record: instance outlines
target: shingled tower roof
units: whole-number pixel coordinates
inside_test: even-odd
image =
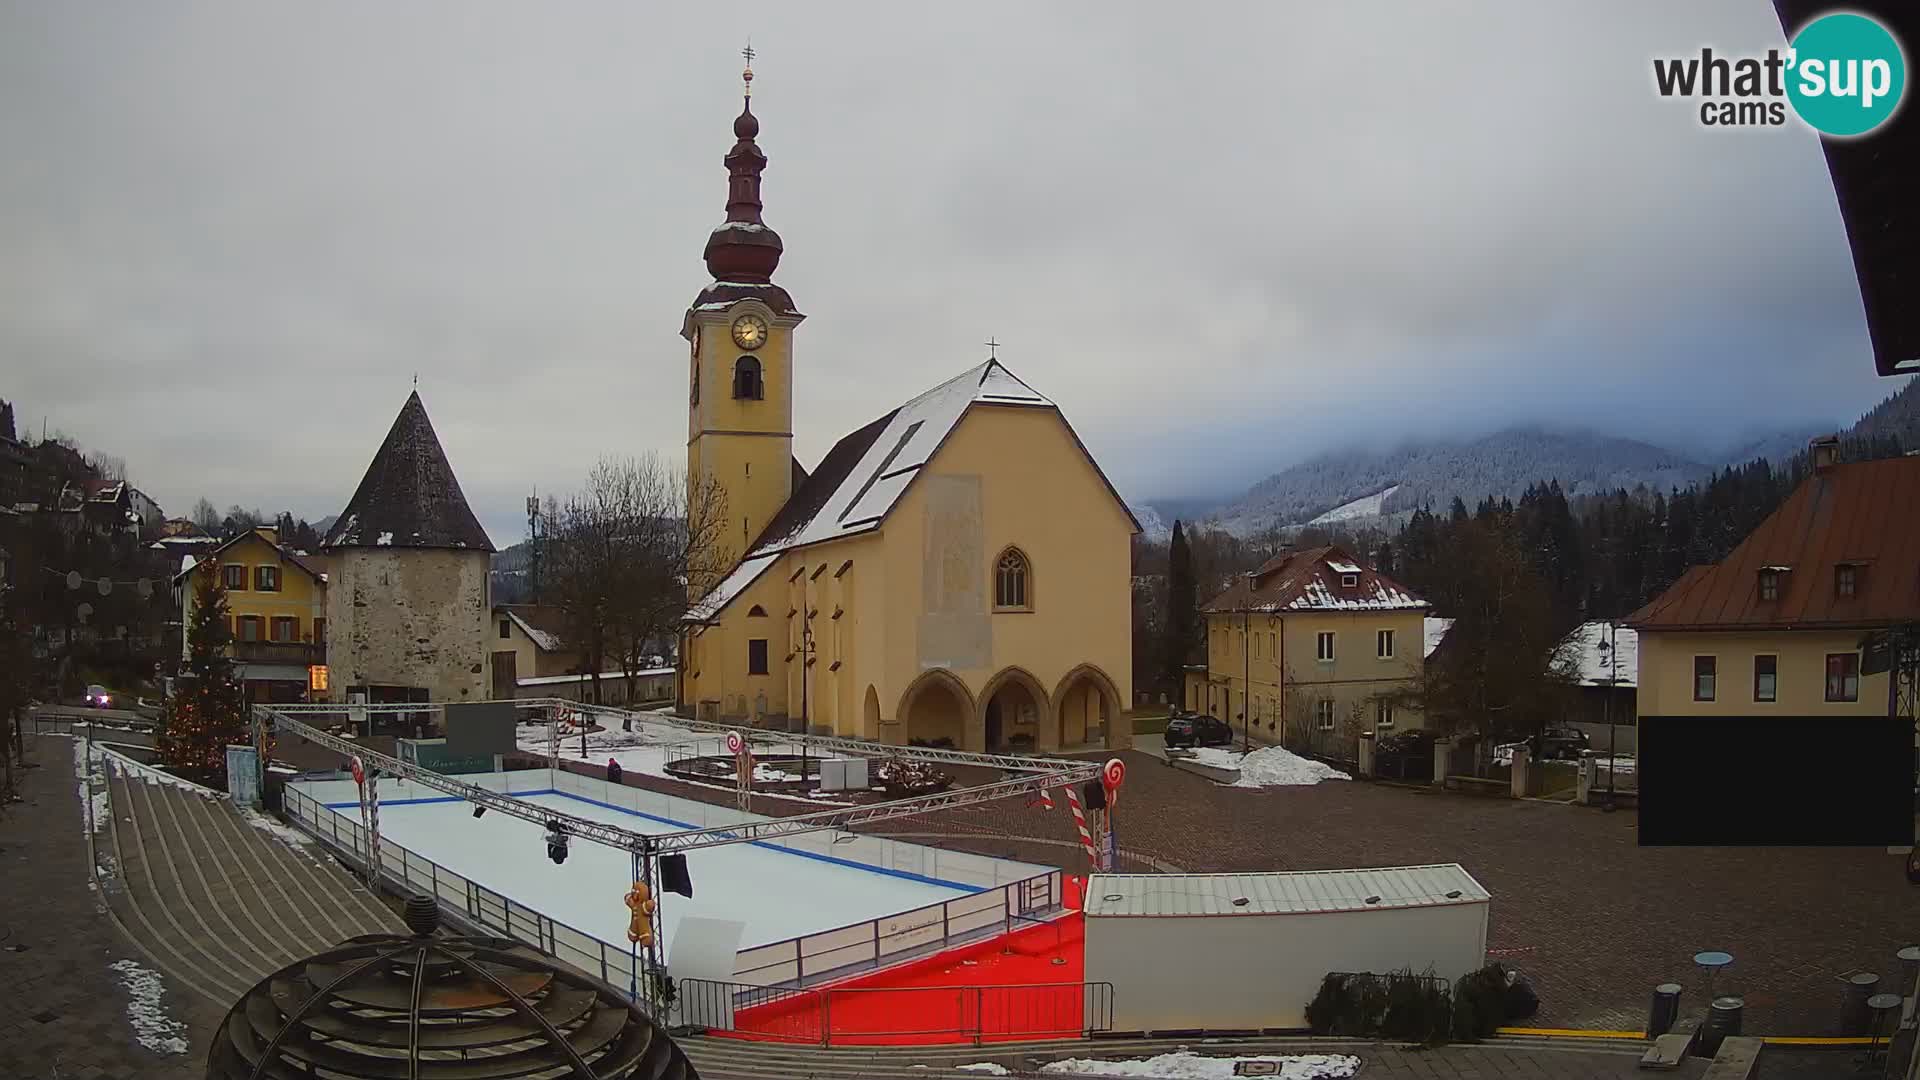
[[[344,511],[321,544],[323,548],[384,547],[465,549],[491,553],[495,549],[469,507],[416,390],[409,397]]]

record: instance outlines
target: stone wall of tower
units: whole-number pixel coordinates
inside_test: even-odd
[[[490,624],[489,557],[485,552],[465,550],[355,547],[336,549],[329,562],[327,657],[331,700],[345,702],[350,687],[373,685],[426,687],[433,701],[468,701],[489,698],[490,677],[486,635]]]

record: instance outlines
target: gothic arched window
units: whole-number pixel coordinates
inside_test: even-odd
[[[1008,610],[1031,610],[1031,568],[1028,558],[1017,548],[1007,548],[996,562],[994,603],[995,609]]]
[[[762,400],[764,393],[761,364],[757,358],[750,356],[742,356],[736,362],[734,372],[733,398],[738,399]]]

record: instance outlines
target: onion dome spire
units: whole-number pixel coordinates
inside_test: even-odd
[[[724,160],[729,176],[726,220],[711,233],[703,254],[713,280],[694,300],[695,309],[722,309],[744,299],[758,299],[779,315],[800,316],[788,293],[770,280],[784,250],[779,234],[763,223],[760,182],[767,160],[755,141],[760,125],[751,110],[754,52],[750,44],[741,52],[747,62],[743,75],[743,109],[732,125],[736,141]]]
[[[732,125],[737,140],[724,160],[730,178],[725,222],[713,231],[705,248],[705,262],[716,281],[767,283],[777,266],[784,247],[777,233],[763,224],[760,182],[768,160],[755,142],[760,122],[751,112],[752,60],[754,54],[750,45],[742,51],[748,63],[743,73],[743,109]]]

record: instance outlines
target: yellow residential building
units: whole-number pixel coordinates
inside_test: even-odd
[[[1920,621],[1920,565],[1912,526],[1920,500],[1920,456],[1838,465],[1832,440],[1820,440],[1813,445],[1814,469],[1785,502],[1718,564],[1692,567],[1671,587],[1625,622],[1639,633],[1638,714],[1643,718],[1726,716],[1835,717],[1889,715],[1888,675],[1884,668],[1870,675],[1861,643],[1871,634]]]
[[[783,249],[778,235],[761,221],[759,123],[748,108],[735,122],[726,222],[714,230],[704,253],[714,281],[697,296],[682,322],[690,359],[688,458],[690,490],[714,483],[725,492],[728,567],[688,614],[680,649],[679,707],[701,717],[907,743],[947,744],[974,750],[1127,745],[1123,695],[1131,684],[1130,543],[1139,526],[1055,404],[990,357],[842,438],[810,474],[792,456],[796,329],[804,317],[771,277]]]
[[[232,644],[230,650],[250,701],[307,701],[311,666],[325,664],[327,577],[320,558],[292,552],[279,544],[276,529],[262,526],[236,536],[176,575],[175,586],[180,597],[183,626],[190,626],[197,597],[193,572],[211,562],[226,588]],[[183,633],[183,660],[189,646]]]
[[[1422,725],[1423,718],[1411,700],[1424,664],[1426,601],[1336,546],[1279,554],[1201,606],[1206,630],[1206,663],[1188,671],[1185,707],[1226,720],[1237,732],[1250,729],[1256,738],[1333,754],[1352,754],[1360,731],[1388,732]]]

